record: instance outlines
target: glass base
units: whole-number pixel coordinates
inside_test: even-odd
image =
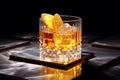
[[[40,48],[40,60],[51,62],[59,63],[63,64],[67,64],[72,62],[76,60],[81,58],[81,47],[78,47],[78,48],[70,50],[54,50],[48,49]]]

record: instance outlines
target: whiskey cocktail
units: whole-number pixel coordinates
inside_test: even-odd
[[[39,32],[40,36],[39,38],[40,42],[40,59],[47,61],[57,62],[58,63],[67,64],[75,60],[76,60],[81,57],[81,48],[82,32],[82,23],[81,18],[76,16],[62,15],[57,14],[57,13],[53,15],[45,13],[41,14],[41,19],[40,17],[39,24],[40,24],[39,26],[40,34]]]

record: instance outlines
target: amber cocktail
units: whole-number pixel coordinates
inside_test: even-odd
[[[57,13],[53,15],[45,13],[44,12],[41,16],[41,17],[39,21],[39,25],[40,23],[39,27],[40,33],[39,32],[40,36],[39,38],[40,44],[40,59],[42,60],[54,62],[65,64],[67,64],[71,62],[80,58],[81,56],[81,48],[82,32],[82,22],[80,17],[67,15],[61,15],[57,14]]]
[[[41,13],[41,18],[39,20],[39,32],[40,52],[40,60],[52,62],[58,63],[66,65],[76,60],[81,58],[81,49],[82,31],[82,22],[80,17],[67,15],[61,15],[57,14],[57,13],[53,15],[45,13],[43,13],[42,15]],[[44,77],[44,79],[42,80],[64,80],[62,79],[70,80],[75,77],[76,77],[81,74],[81,64],[78,65],[68,70],[64,70],[56,69],[43,66],[43,73],[48,77]]]

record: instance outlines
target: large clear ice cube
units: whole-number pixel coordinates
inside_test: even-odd
[[[73,27],[69,24],[68,23],[64,23],[58,30],[58,33],[61,34],[69,34],[73,31]]]

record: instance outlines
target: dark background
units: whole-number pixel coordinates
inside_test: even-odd
[[[84,2],[81,0],[3,0],[5,1],[0,1],[0,36],[9,36],[13,34],[26,33],[30,32],[34,32],[39,31],[39,20],[40,14],[44,12],[47,13],[53,14],[55,13],[59,13],[60,15],[64,14],[65,15],[71,15],[78,16],[82,18],[82,22],[83,34],[103,35],[119,35],[120,33],[119,29],[120,25],[119,14],[119,6],[118,2],[108,1],[93,1],[95,2],[89,1],[84,1]]]

